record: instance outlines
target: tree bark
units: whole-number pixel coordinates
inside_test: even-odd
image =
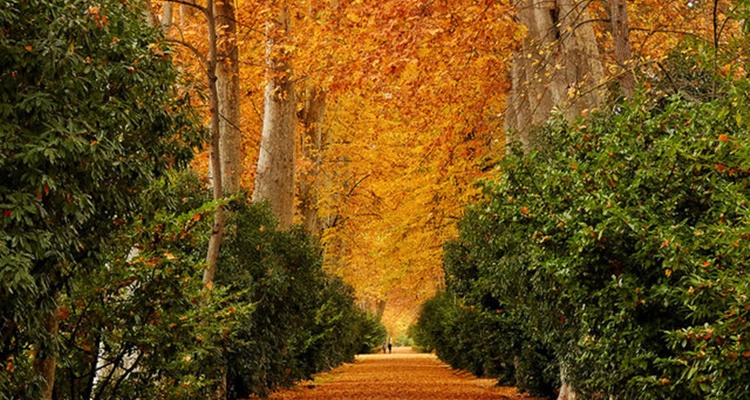
[[[44,318],[43,327],[45,336],[47,336],[46,340],[51,343],[40,343],[36,351],[33,364],[36,374],[43,379],[40,396],[41,400],[52,400],[56,373],[57,349],[55,344],[50,342],[57,339],[59,331],[59,321],[58,308],[54,307]]]
[[[163,29],[166,30],[172,25],[173,19],[173,14],[174,4],[167,2],[165,2],[162,7],[162,15],[161,24]]]
[[[585,109],[596,107],[603,97],[601,87],[603,75],[603,69],[586,2],[577,2],[573,0],[516,0],[517,18],[527,29],[527,33],[514,57],[511,69],[512,92],[508,99],[505,123],[506,132],[512,132],[527,150],[532,146],[531,129],[547,120],[554,108],[558,108],[567,118],[575,118]]]
[[[557,400],[577,400],[577,395],[575,391],[568,381],[567,367],[564,364],[560,366],[560,371],[561,385],[560,392],[558,396]]]
[[[288,229],[293,224],[295,185],[295,156],[296,102],[292,68],[289,54],[284,50],[283,43],[288,36],[290,28],[290,18],[286,2],[275,2],[271,5],[280,9],[277,19],[269,22],[266,32],[267,38],[267,57],[268,83],[265,89],[264,114],[262,133],[253,198],[253,202],[268,201],[274,214],[279,219],[279,229]]]
[[[629,38],[628,14],[626,0],[609,0],[609,6],[611,29],[613,37],[615,59],[620,69],[618,73],[618,81],[622,95],[628,98],[632,96],[635,91],[636,84],[632,66],[631,44]]]
[[[214,200],[219,200],[223,198],[221,163],[219,116],[219,106],[216,71],[217,55],[217,31],[213,0],[207,0],[205,11],[208,28],[208,34],[209,54],[207,60],[207,76],[209,92],[210,131],[211,135],[210,144],[210,170],[212,177],[212,192]],[[215,212],[206,260],[206,266],[203,276],[203,283],[208,287],[212,286],[216,272],[220,248],[226,222],[223,207],[218,207]]]
[[[506,134],[519,141],[526,152],[539,145],[532,135],[533,128],[547,121],[556,108],[566,119],[573,119],[583,114],[583,110],[596,108],[603,99],[603,68],[588,10],[588,3],[575,0],[515,0],[518,21],[527,28],[527,33],[514,57],[511,69],[512,91],[508,99],[505,123]],[[560,365],[561,385],[558,400],[576,400],[576,392],[567,379],[567,366]]]
[[[221,165],[222,187],[224,194],[233,194],[239,191],[243,167],[242,163],[240,99],[239,59],[236,35],[237,29],[234,5],[232,0],[222,0],[215,3],[215,12],[217,28],[219,33],[217,39],[217,52],[218,58],[216,67],[221,159]]]
[[[326,92],[314,88],[306,90],[305,103],[301,113],[301,119],[303,130],[300,147],[304,163],[298,184],[299,206],[299,212],[302,218],[304,227],[307,232],[313,235],[319,234],[320,228],[318,213],[318,195],[316,182],[322,160],[322,154],[324,143],[322,124],[326,103]]]

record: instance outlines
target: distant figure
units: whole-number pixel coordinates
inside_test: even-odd
[[[389,335],[387,345],[389,354],[392,354],[392,341],[390,336]]]
[[[387,346],[387,342],[388,341],[384,342],[382,346],[383,354],[386,354]]]

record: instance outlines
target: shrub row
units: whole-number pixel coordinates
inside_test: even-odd
[[[444,266],[448,290],[426,304],[414,332],[419,341],[456,366],[499,377],[522,388],[551,396],[563,380],[584,398],[636,399],[750,399],[750,323],[750,281],[746,270],[750,252],[750,153],[746,82],[738,82],[727,91],[725,98],[695,104],[675,96],[650,102],[643,98],[572,124],[558,118],[541,129],[539,149],[526,154],[516,151],[504,158],[501,178],[483,183],[484,199],[469,207],[460,225],[460,238],[446,245]]]
[[[322,270],[322,251],[313,239],[301,230],[279,231],[268,207],[236,199],[224,205],[230,210],[229,228],[223,244],[217,281],[213,288],[206,290],[200,281],[214,203],[206,201],[205,184],[189,173],[173,174],[141,195],[142,217],[113,236],[100,269],[75,278],[59,301],[59,340],[55,343],[59,354],[54,399],[106,399],[125,398],[166,399],[199,398],[214,395],[226,376],[227,398],[245,398],[251,395],[264,395],[352,359],[356,353],[372,349],[385,339],[385,329],[379,322],[355,306],[351,287]],[[25,398],[34,391],[33,347],[19,342],[19,349],[3,371],[0,398]]]

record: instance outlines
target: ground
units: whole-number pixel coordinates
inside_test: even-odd
[[[294,399],[301,400],[329,400],[346,399],[351,400],[362,399],[373,400],[386,399],[393,400],[400,399],[419,400],[423,399],[438,400],[466,400],[470,399],[483,400],[531,400],[531,398],[518,393],[515,388],[501,387],[496,386],[496,381],[491,379],[479,379],[467,373],[454,370],[431,354],[417,354],[409,348],[394,348],[393,354],[374,354],[358,356],[356,362],[342,366],[330,372],[318,375],[315,380],[303,383],[293,389],[283,391],[270,396],[276,400]]]

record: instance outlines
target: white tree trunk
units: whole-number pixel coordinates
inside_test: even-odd
[[[174,4],[167,2],[165,2],[162,7],[162,17],[161,22],[162,28],[166,30],[172,25],[173,19],[173,14]]]
[[[597,44],[586,3],[572,0],[517,0],[518,19],[527,29],[527,35],[524,39],[520,50],[515,54],[511,72],[512,92],[508,99],[505,123],[506,132],[513,132],[526,149],[531,145],[530,129],[541,124],[549,118],[554,107],[558,108],[567,118],[576,118],[583,110],[596,107],[602,98],[603,69]]]
[[[265,90],[264,118],[254,191],[252,200],[255,202],[268,201],[279,222],[279,229],[287,229],[293,224],[295,191],[295,161],[296,97],[292,77],[293,73],[289,57],[280,46],[288,35],[290,20],[286,3],[280,4],[274,2],[273,6],[280,7],[278,19],[269,23],[267,30],[267,58],[269,81]]]
[[[560,371],[561,385],[560,392],[558,396],[557,400],[577,400],[577,395],[575,391],[568,381],[567,365],[560,365]]]
[[[209,55],[207,59],[207,76],[209,92],[210,134],[210,171],[212,178],[212,192],[214,200],[219,200],[223,198],[222,177],[220,159],[221,161],[219,118],[219,106],[216,71],[217,55],[217,30],[213,0],[208,0],[205,11],[208,30]],[[216,272],[221,242],[223,238],[225,224],[226,222],[223,207],[218,207],[215,212],[213,224],[206,259],[206,266],[203,276],[203,283],[208,287],[213,285]]]
[[[583,110],[597,107],[603,99],[603,68],[588,10],[588,3],[575,0],[516,0],[515,5],[518,11],[518,21],[527,28],[527,34],[514,57],[511,71],[512,91],[508,98],[505,123],[506,133],[520,142],[526,151],[535,146],[531,131],[550,117],[553,109],[557,109],[568,119],[573,119],[582,114]],[[560,365],[561,385],[558,400],[576,400],[576,393],[567,380],[567,365]]]
[[[40,397],[41,400],[52,400],[56,373],[57,351],[55,346],[44,343],[40,343],[37,347],[33,365],[36,373],[43,379]],[[47,340],[53,340],[57,338],[59,333],[59,323],[58,308],[54,307],[44,318],[43,325],[44,333],[48,336]],[[56,299],[60,296],[55,296]]]
[[[216,2],[215,10],[217,27],[219,33],[217,54],[218,58],[216,68],[219,120],[222,187],[224,194],[232,194],[239,191],[243,167],[243,161],[241,143],[240,88],[239,69],[239,59],[236,32],[236,22],[234,6],[231,0]]]

